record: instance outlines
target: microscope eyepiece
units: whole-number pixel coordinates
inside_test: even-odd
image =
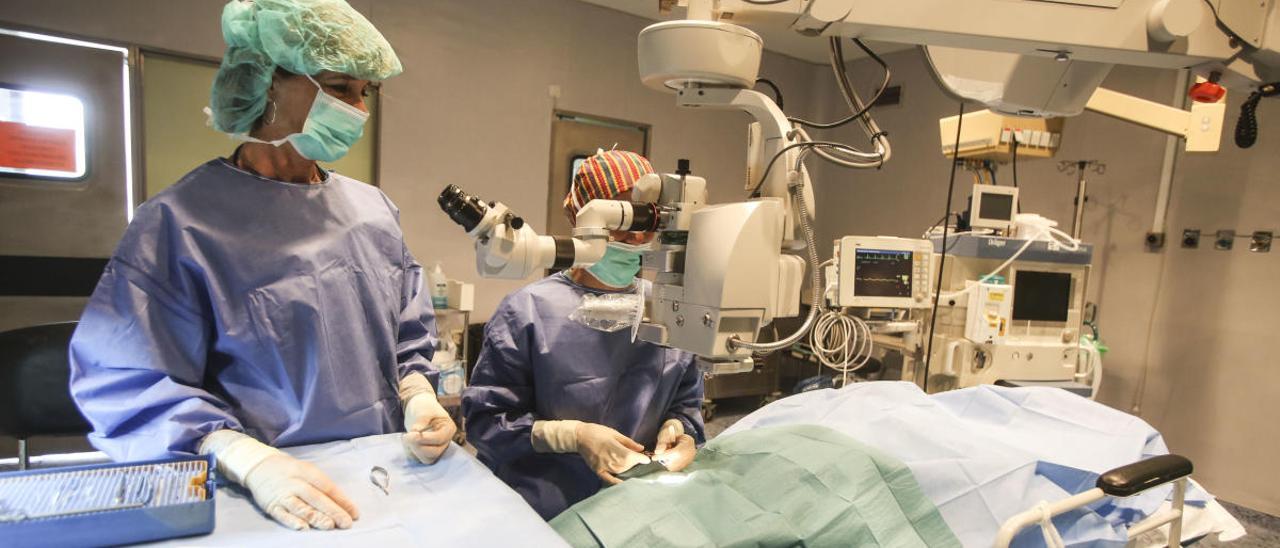
[[[488,211],[489,207],[485,202],[467,193],[457,186],[452,184],[447,186],[438,198],[438,202],[443,211],[456,223],[463,227],[467,232],[471,232],[481,222]]]

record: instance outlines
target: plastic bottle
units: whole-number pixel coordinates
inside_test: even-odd
[[[448,285],[448,279],[443,270],[440,262],[436,261],[434,265],[427,275],[427,280],[433,307],[436,309],[444,309],[447,307]]]

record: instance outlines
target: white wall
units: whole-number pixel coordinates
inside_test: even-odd
[[[745,175],[745,113],[685,111],[675,108],[673,97],[641,86],[638,77],[635,48],[637,34],[650,21],[574,0],[351,0],[387,37],[405,65],[405,73],[386,82],[383,89],[380,181],[383,189],[403,211],[401,219],[411,251],[425,264],[441,259],[449,276],[477,283],[478,320],[486,318],[500,299],[524,283],[478,279],[470,241],[439,209],[435,199],[446,184],[456,184],[485,199],[505,202],[539,229],[545,226],[552,112],[555,108],[652,124],[650,156],[657,170],[673,172],[677,158],[690,158],[695,173],[708,178],[712,201],[737,198]],[[126,3],[89,0],[49,0],[21,3],[5,0],[0,20],[90,37],[219,58],[224,47],[218,25],[222,2],[209,0],[134,0]],[[793,103],[803,114],[818,66],[767,52],[761,71],[794,93]],[[553,84],[561,88],[561,99],[554,103],[548,91]]]
[[[1280,515],[1280,477],[1270,465],[1280,450],[1280,370],[1266,342],[1280,323],[1280,251],[1256,255],[1238,247],[1231,253],[1211,250],[1211,236],[1198,251],[1178,248],[1182,228],[1255,230],[1280,228],[1280,190],[1273,177],[1280,167],[1280,103],[1266,102],[1259,111],[1264,136],[1252,151],[1237,151],[1227,134],[1220,154],[1179,156],[1168,226],[1170,245],[1162,253],[1145,252],[1143,237],[1151,225],[1165,138],[1154,132],[1088,112],[1067,121],[1062,148],[1054,160],[1025,160],[1018,166],[1023,210],[1048,216],[1070,227],[1076,179],[1057,171],[1057,160],[1097,159],[1108,164],[1105,175],[1091,175],[1083,238],[1096,245],[1089,299],[1098,304],[1103,339],[1109,347],[1101,401],[1128,412],[1141,401],[1140,415],[1164,433],[1171,448],[1195,461],[1197,478],[1222,498]],[[957,114],[958,103],[938,89],[918,51],[888,55],[897,83],[904,85],[904,104],[879,110],[876,116],[883,129],[891,133],[895,159],[879,172],[855,172],[824,166],[815,171],[819,205],[818,231],[823,242],[848,234],[918,236],[943,213],[950,165],[941,155],[937,119]],[[1117,68],[1104,86],[1159,101],[1172,101],[1174,73],[1149,69]],[[952,211],[965,210],[972,179],[963,169],[957,175]],[[854,64],[860,82],[878,82],[872,63]],[[824,73],[817,93],[831,93],[822,103],[834,106],[835,89]],[[1242,97],[1235,96],[1228,109],[1229,134]],[[840,129],[837,139],[865,142],[859,133]],[[999,169],[1000,184],[1011,184],[1011,168]],[[1146,363],[1150,363],[1145,391],[1138,390]]]

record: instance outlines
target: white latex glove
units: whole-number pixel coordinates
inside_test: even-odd
[[[198,449],[201,454],[212,454],[216,457],[218,471],[226,477],[248,489],[258,507],[284,526],[297,530],[313,528],[322,530],[350,528],[359,515],[357,508],[333,483],[323,472],[310,463],[297,459],[241,433],[230,430],[221,430],[205,436]]]
[[[412,373],[401,380],[399,391],[404,406],[405,426],[406,432],[402,437],[402,441],[407,450],[423,464],[434,464],[447,450],[456,432],[456,426],[446,410],[440,405],[428,380],[420,373]]]
[[[644,447],[613,429],[602,425],[572,420],[556,421],[534,421],[532,439],[535,450],[540,452],[570,453],[575,452],[581,455],[591,469],[608,485],[619,484],[622,480],[614,476],[637,465],[650,463],[650,458],[643,453]]]
[[[653,458],[659,460],[669,470],[674,472],[682,470],[693,461],[697,451],[695,439],[684,433],[683,423],[676,419],[670,419],[663,424],[659,432]]]

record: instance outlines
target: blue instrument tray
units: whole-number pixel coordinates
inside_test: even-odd
[[[212,456],[203,456],[128,463],[116,463],[25,471],[0,474],[0,546],[95,546],[139,543],[211,533],[214,527],[215,511],[214,462]]]

